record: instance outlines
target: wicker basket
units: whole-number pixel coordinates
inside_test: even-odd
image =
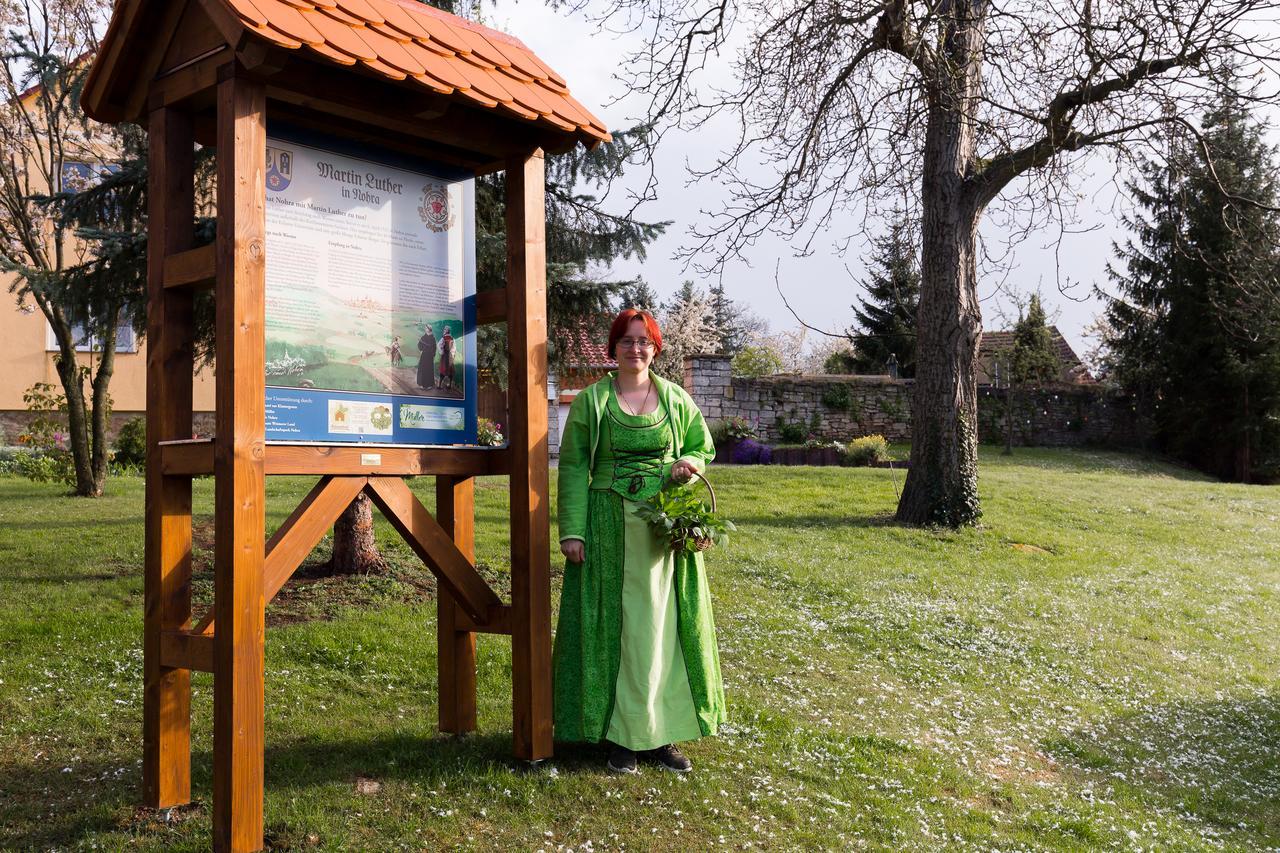
[[[708,536],[704,536],[695,539],[690,550],[694,552],[704,552],[714,547],[714,541],[712,537]],[[711,510],[714,514],[717,510],[717,503],[715,491],[710,482],[703,474],[695,471],[694,476],[705,484],[710,495],[711,499]]]

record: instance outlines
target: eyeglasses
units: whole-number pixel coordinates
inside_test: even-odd
[[[618,340],[618,345],[625,350],[636,349],[647,351],[654,347],[654,342],[645,338],[635,338],[623,337]]]

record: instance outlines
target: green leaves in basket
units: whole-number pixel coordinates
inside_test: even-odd
[[[669,482],[656,495],[639,505],[637,512],[668,544],[673,551],[695,550],[695,543],[701,539],[709,538],[718,546],[727,542],[728,534],[736,529],[732,522],[707,507],[698,491],[686,485]]]

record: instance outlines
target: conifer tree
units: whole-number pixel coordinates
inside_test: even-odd
[[[1018,396],[1026,388],[1042,385],[1055,379],[1061,368],[1047,323],[1046,315],[1038,295],[1032,294],[1025,311],[1021,312],[1013,332],[1013,340],[1007,354],[1007,360],[1010,379],[1006,400],[1006,455],[1012,454],[1014,413]]]
[[[859,325],[849,333],[857,352],[855,366],[858,373],[881,373],[892,356],[897,360],[901,378],[914,377],[916,342],[916,320],[920,296],[920,274],[918,260],[918,243],[911,225],[907,220],[899,219],[890,226],[888,233],[874,239],[868,278],[861,282],[867,295],[852,307]]]
[[[1185,135],[1171,138],[1169,164],[1147,164],[1131,188],[1143,212],[1129,223],[1134,236],[1115,252],[1121,267],[1109,270],[1121,294],[1109,302],[1107,314],[1116,335],[1109,342],[1108,364],[1119,382],[1141,402],[1151,419],[1159,448],[1223,478],[1245,481],[1274,479],[1280,472],[1280,298],[1276,291],[1280,265],[1280,217],[1275,213],[1277,154],[1265,141],[1263,127],[1249,112],[1246,102],[1228,81],[1222,84],[1217,105],[1205,116],[1199,140]]]
[[[765,322],[743,305],[739,305],[725,293],[724,283],[720,282],[709,289],[709,306],[715,331],[719,339],[719,353],[730,357],[737,356],[752,339],[765,331]]]
[[[642,278],[637,278],[633,283],[622,288],[617,304],[618,309],[634,308],[656,314],[660,305],[660,300],[657,294],[649,284]]]

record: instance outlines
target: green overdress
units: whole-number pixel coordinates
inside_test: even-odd
[[[558,740],[595,742],[607,739],[638,750],[715,733],[726,712],[710,597],[702,554],[673,554],[634,512],[636,501],[654,493],[677,459],[687,460],[702,471],[715,453],[702,413],[680,387],[654,376],[660,407],[652,415],[628,416],[617,406],[612,374],[577,395],[562,433],[559,481],[560,540],[575,538],[585,541],[586,562],[566,565],[554,656],[555,734]]]

